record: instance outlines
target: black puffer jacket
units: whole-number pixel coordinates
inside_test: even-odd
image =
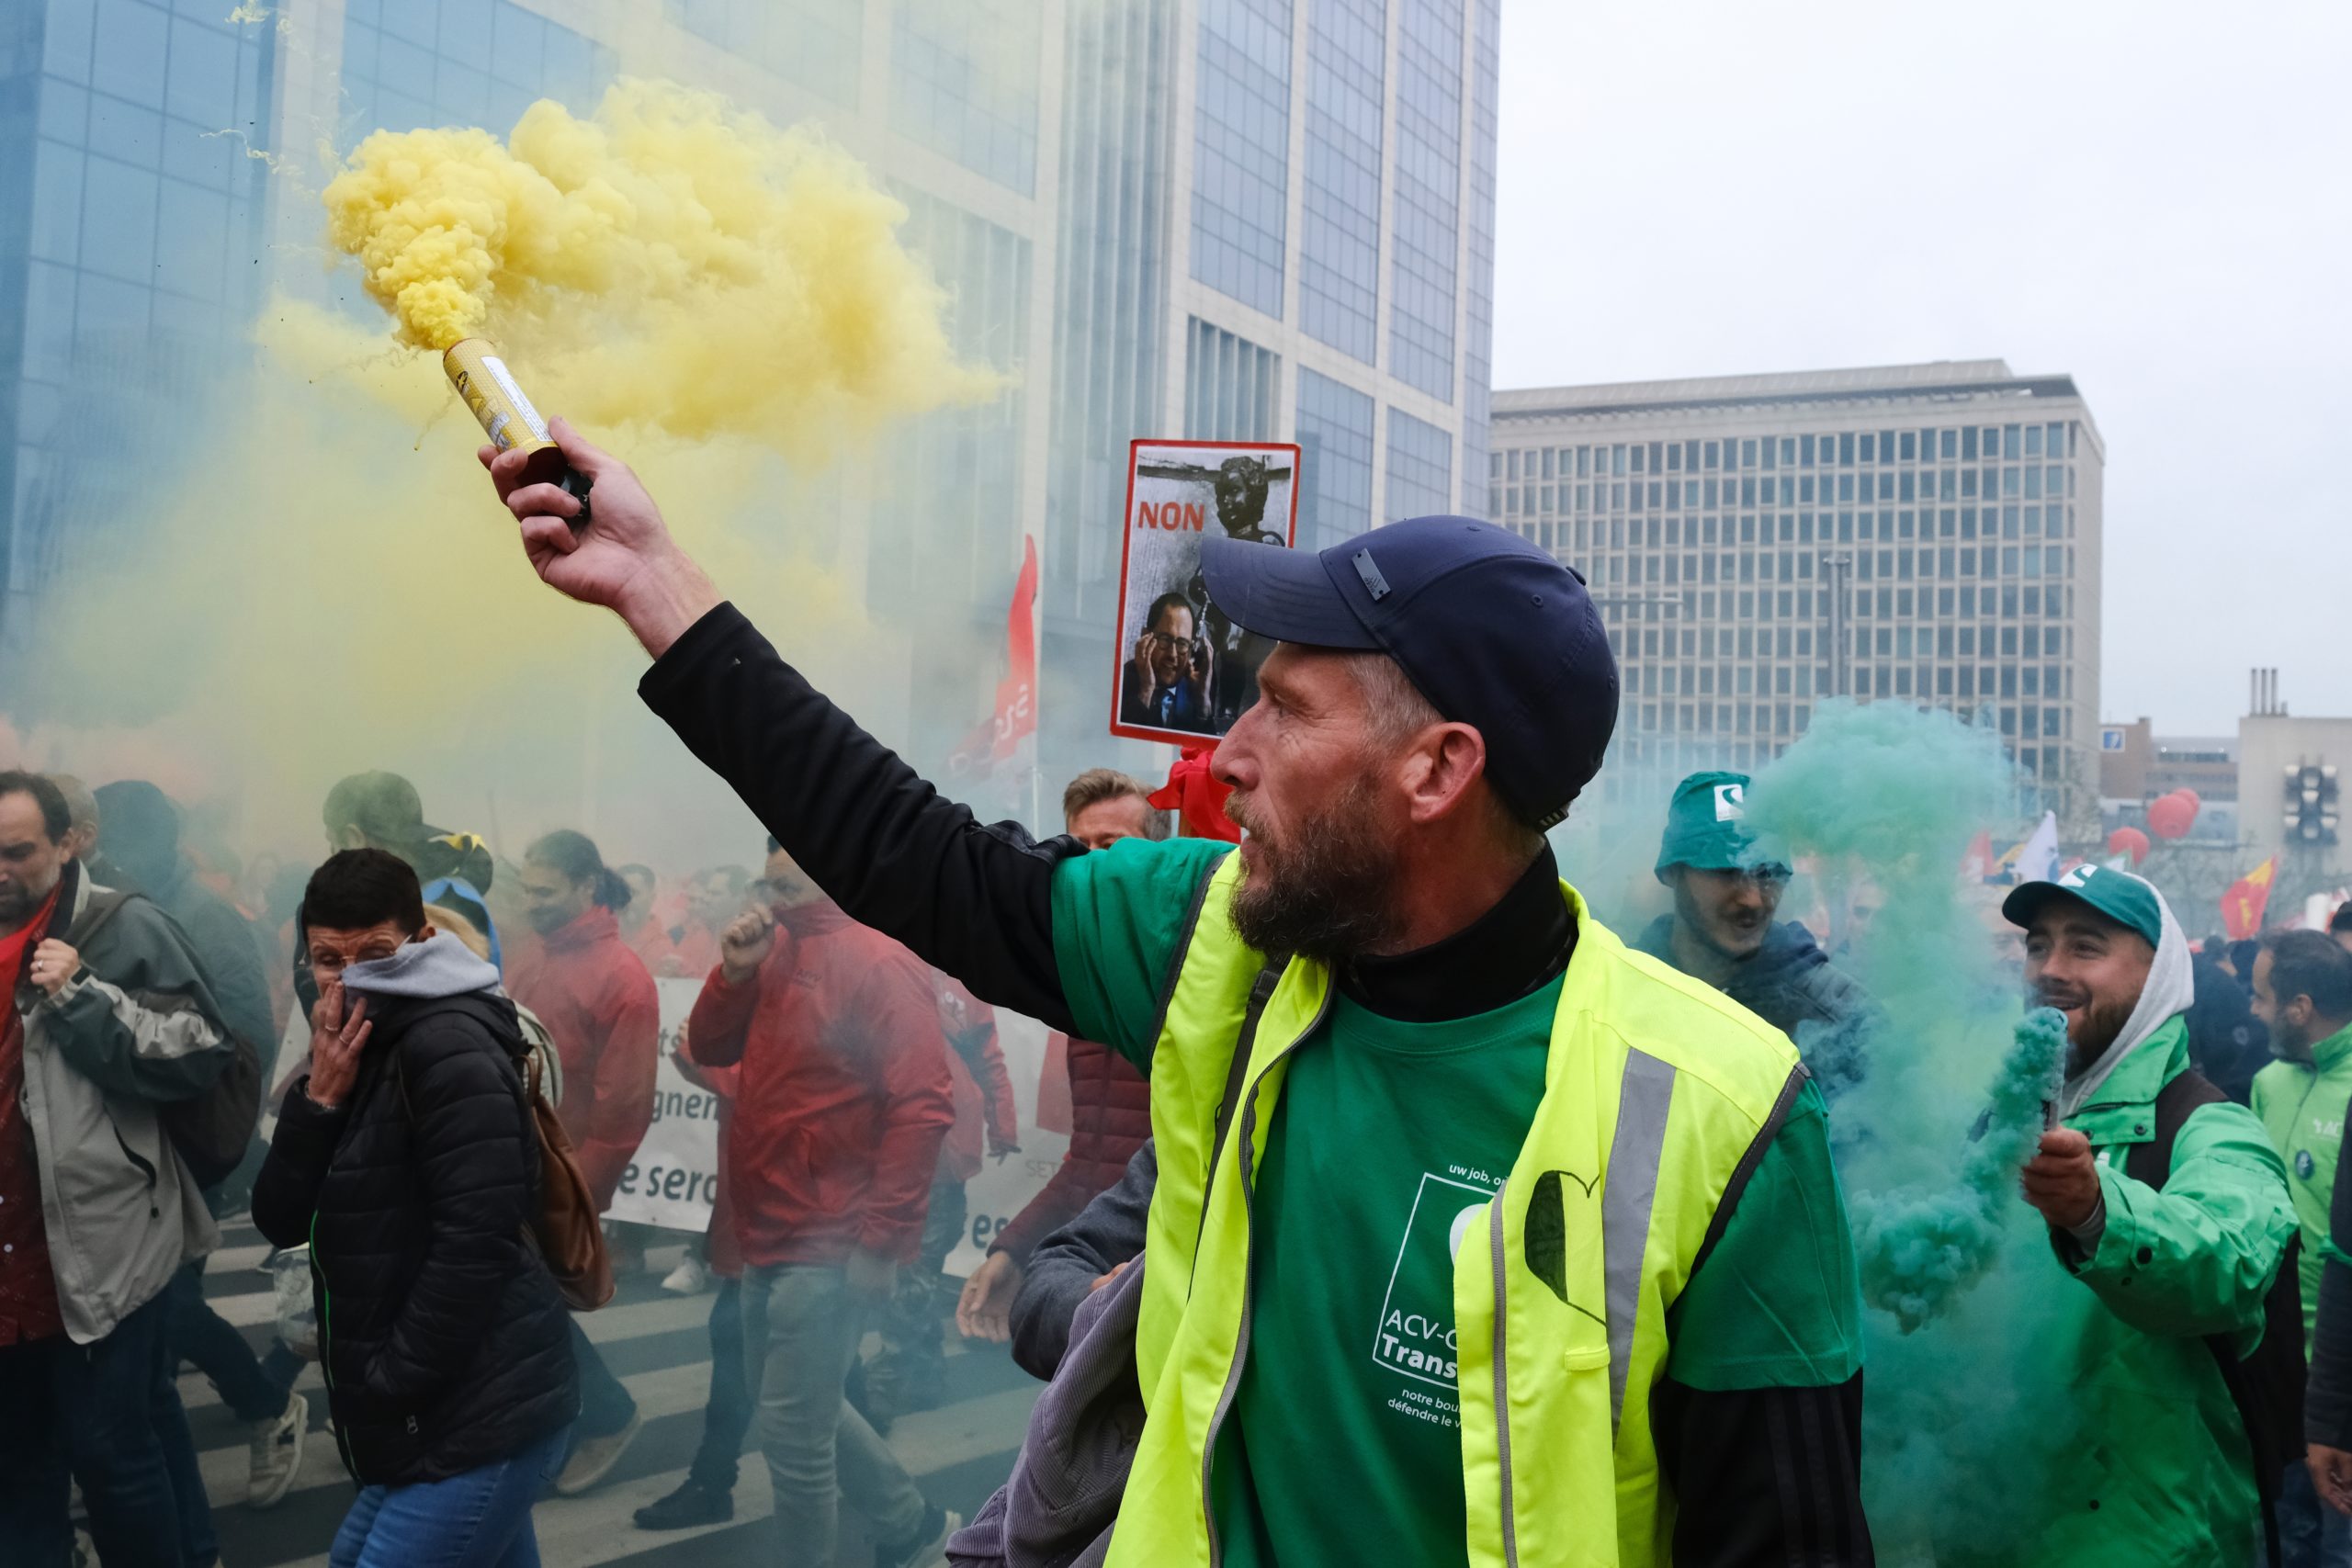
[[[290,1088],[252,1201],[255,1225],[278,1247],[309,1242],[330,1404],[346,1466],[364,1485],[435,1482],[510,1457],[571,1422],[579,1406],[564,1305],[526,1229],[536,1208],[540,1152],[512,1056],[522,1049],[511,1003],[492,989],[456,994],[368,996],[374,1030],[350,1095],[333,1112],[308,1100],[308,1074]],[[403,956],[455,941],[446,937],[401,950]]]

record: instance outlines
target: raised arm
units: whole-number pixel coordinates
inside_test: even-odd
[[[555,485],[521,485],[522,456],[481,451],[503,502],[518,520],[526,554],[542,580],[573,598],[616,610],[655,659],[639,694],[705,763],[724,779],[813,879],[854,918],[895,938],[988,999],[1065,1028],[1069,1027],[1050,934],[1052,866],[1076,847],[1062,840],[1040,847],[1016,824],[980,825],[966,807],[948,801],[790,667],[674,542],[651,499],[626,465],[588,444],[560,419],[551,428],[571,466],[593,481],[593,521],[574,529],[581,503]]]

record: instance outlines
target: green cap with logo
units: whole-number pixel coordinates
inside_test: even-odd
[[[1706,871],[1734,871],[1748,868],[1747,853],[1753,839],[1744,826],[1745,795],[1751,780],[1746,774],[1728,772],[1702,772],[1688,776],[1677,787],[1671,800],[1656,869],[1661,876],[1670,866],[1681,865]]]
[[[2073,898],[2143,936],[2154,947],[2161,946],[2163,927],[2162,904],[2152,884],[2130,873],[2086,863],[2072,867],[2057,880],[2023,883],[2008,894],[2002,906],[2003,916],[2018,928],[2029,928],[2037,912],[2053,898]]]

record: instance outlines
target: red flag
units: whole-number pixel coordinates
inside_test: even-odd
[[[1241,830],[1225,815],[1224,803],[1232,787],[1216,779],[1209,769],[1215,743],[1183,748],[1163,787],[1146,798],[1154,808],[1178,810],[1181,836],[1220,840],[1238,843]]]
[[[952,775],[985,772],[996,762],[1012,757],[1020,740],[1035,733],[1037,726],[1035,694],[1036,669],[1034,605],[1040,570],[1034,537],[1024,536],[1024,557],[1009,610],[1007,674],[999,682],[994,713],[961,740],[947,758],[947,772]]]
[[[2233,941],[2249,940],[2262,930],[2267,903],[2275,874],[2275,857],[2267,860],[2231,886],[2221,900],[2225,934]]]

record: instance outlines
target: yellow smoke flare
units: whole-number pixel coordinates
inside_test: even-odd
[[[848,155],[807,129],[782,130],[715,96],[664,82],[622,79],[587,120],[543,100],[524,114],[505,146],[485,130],[443,129],[369,135],[323,191],[332,243],[361,263],[366,289],[393,314],[400,341],[437,353],[469,334],[493,337],[527,373],[537,402],[594,426],[638,424],[692,439],[736,434],[804,458],[893,417],[988,398],[1002,387],[1001,377],[958,362],[943,322],[948,297],[896,238],[908,213]]]

